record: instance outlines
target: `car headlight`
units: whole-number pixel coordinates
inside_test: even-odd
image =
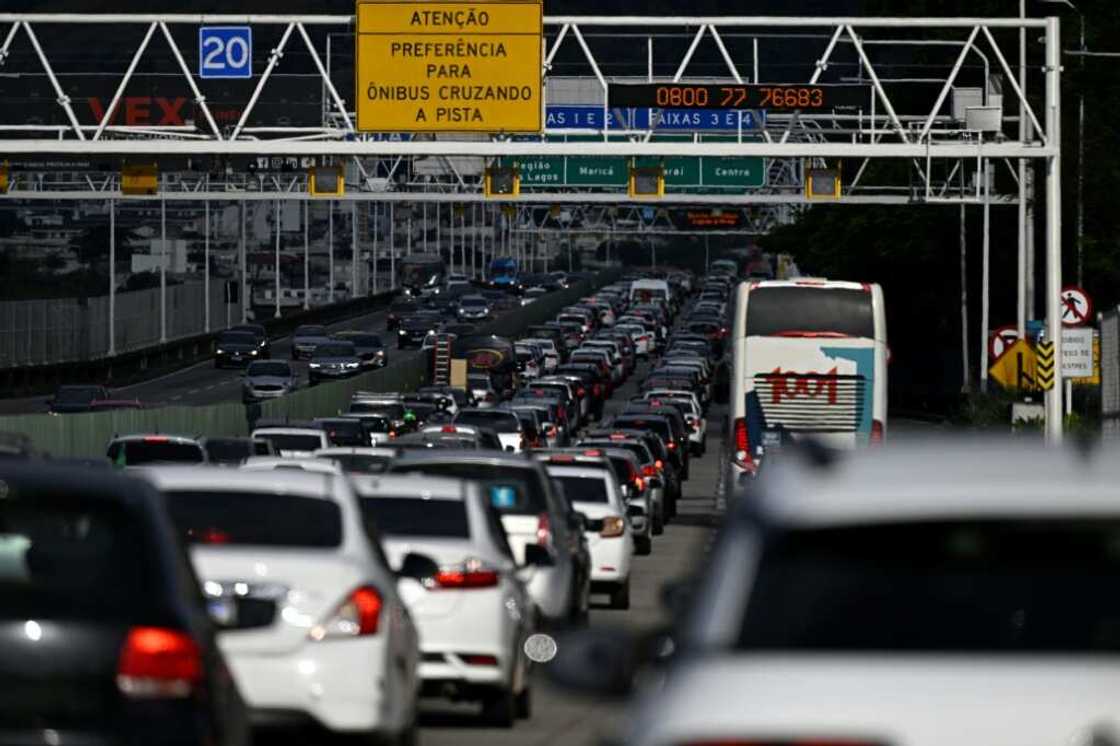
[[[222,355],[226,353],[225,352],[223,349],[220,348],[216,350],[216,354],[218,355]]]
[[[317,369],[321,368],[321,364],[319,363],[313,362],[309,364],[309,368],[312,369]]]
[[[355,369],[359,367],[360,367],[360,363],[356,362],[349,362],[351,363],[346,363],[345,362],[344,367],[348,369]]]
[[[377,350],[376,355],[380,357],[384,357],[385,355],[385,351],[383,350]]]
[[[398,332],[399,335],[406,335],[407,333],[407,331],[405,329],[401,328]]]
[[[254,349],[255,350],[251,350],[250,353],[251,355],[255,356],[258,354],[258,350]]]

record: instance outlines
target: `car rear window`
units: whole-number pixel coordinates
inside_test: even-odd
[[[363,517],[383,536],[399,536],[458,539],[470,537],[467,513],[463,502],[455,500],[430,500],[402,497],[363,497],[360,501]]]
[[[520,429],[520,421],[514,413],[506,411],[478,410],[461,411],[454,417],[454,423],[465,425],[489,428],[499,433],[517,433]]]
[[[893,524],[793,531],[774,535],[765,544],[737,643],[742,649],[767,649],[1014,653],[1031,652],[1120,652],[1120,597],[1113,590],[1120,579],[1120,521],[994,521]]]
[[[342,519],[338,505],[328,500],[306,496],[217,490],[213,491],[172,491],[167,493],[169,510],[173,522],[187,543],[195,544],[314,548],[335,548],[342,544]]]
[[[483,493],[497,510],[504,513],[525,514],[537,514],[547,510],[546,496],[539,476],[534,469],[472,462],[446,463],[398,463],[390,467],[391,473],[414,473],[473,480],[481,484]]]
[[[258,434],[258,438],[270,441],[276,451],[314,451],[324,446],[320,436],[309,434]]]
[[[284,362],[268,361],[258,361],[250,364],[246,374],[250,377],[259,376],[281,377],[285,378],[291,376],[291,370],[288,364]]]
[[[566,497],[571,502],[596,503],[607,503],[609,499],[606,481],[601,477],[555,476],[551,477],[562,486]]]
[[[0,500],[0,618],[15,619],[53,618],[110,620],[137,616],[137,609],[147,607],[155,590],[151,588],[149,543],[139,518],[117,504],[88,501],[65,495],[24,494],[24,499]]]
[[[65,403],[69,404],[80,403],[89,403],[99,396],[99,389],[92,387],[60,387],[55,396],[56,403]]]
[[[131,466],[162,463],[202,463],[206,460],[202,448],[196,444],[164,440],[131,440],[114,442],[107,451],[109,460],[120,466]]]
[[[644,418],[617,418],[613,424],[617,427],[624,429],[649,431],[654,433],[661,437],[664,442],[669,443],[673,438],[672,429],[667,421]]]
[[[321,425],[326,433],[329,442],[332,446],[347,447],[359,447],[368,444],[366,436],[361,423],[357,421],[326,421]]]
[[[254,454],[251,441],[246,440],[230,440],[222,440],[208,441],[205,445],[205,450],[210,463],[237,464]]]

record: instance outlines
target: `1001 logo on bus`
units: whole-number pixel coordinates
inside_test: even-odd
[[[825,395],[829,405],[836,405],[838,400],[837,379],[838,367],[823,373],[812,372],[806,373],[783,372],[780,366],[764,377],[771,385],[770,395],[772,404],[780,404],[783,400],[808,399],[817,399]]]

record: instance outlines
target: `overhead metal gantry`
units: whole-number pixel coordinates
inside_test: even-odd
[[[1046,330],[1060,360],[1061,223],[1060,49],[1058,19],[966,18],[545,16],[544,80],[583,64],[582,74],[597,82],[601,124],[577,130],[546,128],[539,137],[390,137],[356,130],[351,74],[327,53],[330,37],[354,33],[353,16],[44,14],[0,14],[0,74],[0,96],[22,75],[40,80],[53,100],[52,115],[29,123],[18,105],[0,109],[0,153],[13,160],[202,159],[201,174],[184,167],[163,175],[160,199],[197,201],[304,200],[309,196],[302,174],[251,173],[240,164],[251,158],[307,158],[351,164],[345,200],[396,202],[467,202],[481,200],[477,173],[466,174],[453,163],[536,157],[765,158],[771,178],[764,187],[711,194],[669,194],[657,204],[760,205],[786,211],[803,202],[804,166],[848,162],[854,171],[838,204],[987,204],[1017,200],[990,193],[993,166],[1014,176],[1022,205],[1027,191],[1024,163],[1040,163],[1046,179]],[[763,125],[718,142],[698,138],[665,140],[656,126],[611,128],[607,98],[618,58],[629,51],[646,60],[649,81],[725,80],[740,84],[822,84],[857,81],[869,88],[868,107],[807,114],[801,110],[767,116]],[[218,91],[197,76],[184,55],[200,26],[246,24],[270,47],[264,67],[248,85]],[[111,97],[84,114],[73,94],[73,76],[57,57],[73,51],[54,30],[67,25],[93,33],[97,43],[125,49],[124,31],[132,30],[133,53],[118,70],[98,72],[116,79]],[[13,170],[5,200],[144,199],[121,196],[114,171]],[[116,121],[122,102],[151,55],[164,57],[163,74],[179,78],[189,92],[191,121]],[[269,105],[270,87],[288,71],[312,88],[317,121],[291,123]],[[625,194],[601,189],[538,189],[503,198],[526,205],[633,203]],[[776,77],[759,68],[758,37],[802,35],[794,48],[806,50],[801,70]],[[915,96],[911,78],[891,76],[893,61],[917,47],[945,53],[945,62],[920,80],[930,88],[926,96]],[[1029,46],[1042,61],[1043,107],[1039,109],[1026,94]],[[1061,374],[1047,398],[1048,434],[1061,437]],[[445,160],[448,174],[433,179],[416,180],[414,165],[422,158]],[[958,110],[956,98],[963,88],[975,88],[975,69],[984,68],[979,100]],[[723,65],[718,72],[706,63],[701,77],[691,70],[705,53]],[[1018,38],[1020,55],[1014,68],[1005,52]],[[611,37],[645,39],[647,44],[620,44]],[[292,96],[292,106],[305,106],[308,94]],[[689,41],[683,51],[673,41],[685,33]],[[1020,251],[1020,286],[1027,270]]]

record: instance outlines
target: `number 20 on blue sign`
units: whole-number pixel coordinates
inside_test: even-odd
[[[204,79],[234,78],[247,79],[252,77],[252,27],[201,27],[199,33],[199,76]]]

